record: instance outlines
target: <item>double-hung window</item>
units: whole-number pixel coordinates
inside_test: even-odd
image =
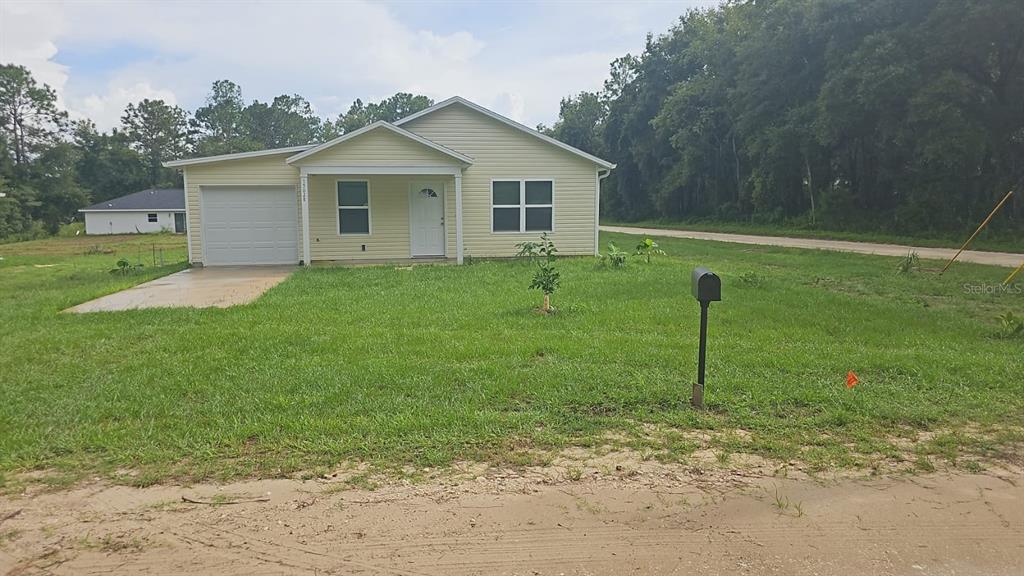
[[[553,232],[553,180],[534,180],[492,180],[492,232]]]
[[[148,213],[147,216],[147,221],[150,223],[154,223],[158,222],[158,217],[157,213]]]
[[[367,181],[337,181],[337,202],[339,234],[344,235],[370,235],[370,218],[369,189]]]

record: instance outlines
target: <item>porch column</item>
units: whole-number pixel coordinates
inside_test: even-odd
[[[462,169],[460,169],[454,174],[455,182],[455,213],[456,225],[456,252],[457,264],[463,264],[464,258],[463,235],[463,206],[462,183]]]
[[[300,180],[301,200],[302,236],[302,260],[304,265],[308,267],[311,263],[310,258],[309,208],[308,191],[308,175],[303,173]]]

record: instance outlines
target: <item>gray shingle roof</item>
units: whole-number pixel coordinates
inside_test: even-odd
[[[148,189],[91,205],[81,211],[106,210],[112,211],[123,210],[170,210],[185,211],[184,189]]]

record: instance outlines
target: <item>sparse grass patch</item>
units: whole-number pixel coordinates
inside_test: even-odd
[[[349,487],[369,491],[374,491],[379,488],[379,484],[375,481],[370,473],[358,473],[346,479],[345,482]]]
[[[85,254],[94,239],[66,238],[0,246],[0,484],[12,485],[25,471],[46,470],[59,488],[89,473],[140,486],[176,477],[187,480],[290,476],[303,471],[333,469],[341,462],[366,463],[373,471],[441,467],[463,459],[518,466],[544,465],[563,447],[615,444],[635,449],[646,459],[685,463],[697,450],[807,462],[812,469],[863,467],[907,453],[894,440],[913,439],[918,468],[990,458],[1014,458],[1024,407],[1024,339],[992,337],[999,314],[1023,308],[1024,294],[970,294],[964,283],[999,283],[1006,270],[962,263],[940,277],[926,270],[906,275],[892,274],[898,259],[659,238],[666,254],[619,272],[595,269],[592,257],[560,260],[559,315],[534,315],[538,297],[526,289],[533,269],[518,262],[478,261],[472,266],[317,268],[300,271],[252,304],[228,309],[169,309],[78,315],[59,313],[71,305],[183,268],[180,263],[123,277],[106,272],[122,257],[137,258],[153,240],[183,259],[182,237],[103,239],[115,253]],[[688,394],[695,375],[698,308],[688,293],[690,270],[697,264],[709,266],[723,278],[723,300],[711,309],[706,411],[692,410]],[[633,246],[638,237],[602,235],[602,245]],[[368,489],[376,476],[357,474],[349,484]],[[862,384],[846,389],[846,371],[856,370]],[[921,443],[918,435],[942,430]],[[664,432],[648,436],[645,426]]]
[[[566,477],[571,481],[576,482],[580,481],[583,475],[583,468],[576,466],[570,466],[566,471]]]

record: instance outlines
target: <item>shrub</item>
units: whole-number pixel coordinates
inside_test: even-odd
[[[653,239],[646,237],[637,244],[635,252],[637,256],[641,256],[645,258],[646,263],[650,264],[653,255],[665,256],[665,252],[659,248],[658,244]]]
[[[603,265],[613,268],[620,268],[624,267],[626,263],[627,253],[618,249],[618,247],[612,242],[608,242],[608,251],[604,254],[599,254],[598,258]]]
[[[133,273],[141,271],[144,265],[140,263],[134,264],[123,258],[117,261],[116,268],[110,270],[111,274],[127,275]]]
[[[996,333],[996,337],[1007,339],[1024,337],[1024,318],[1019,318],[1009,311],[997,317],[999,321],[1000,325]]]
[[[910,251],[906,256],[901,259],[897,266],[897,274],[904,275],[909,275],[917,269],[919,268],[919,255],[914,251]]]

